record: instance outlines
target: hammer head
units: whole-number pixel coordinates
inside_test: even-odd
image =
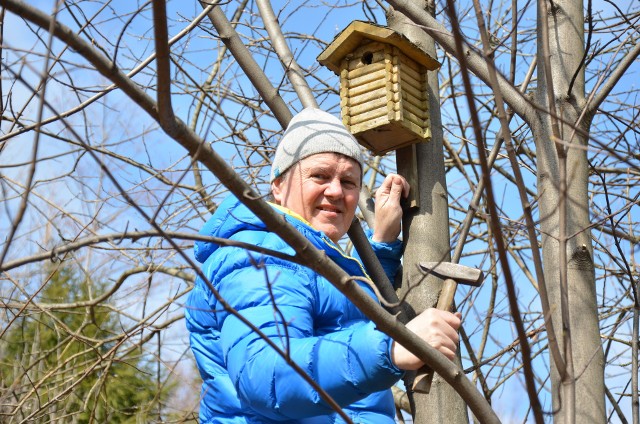
[[[457,283],[479,287],[485,277],[482,270],[458,264],[447,262],[420,262],[419,265],[422,270],[429,274],[432,274],[444,279],[452,279]]]

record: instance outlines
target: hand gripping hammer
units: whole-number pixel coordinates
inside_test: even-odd
[[[450,310],[452,306],[458,283],[478,287],[482,282],[484,278],[483,272],[479,269],[457,264],[446,262],[420,262],[419,267],[427,274],[431,274],[444,279],[443,286],[437,304],[436,308],[442,310]],[[413,384],[413,391],[420,393],[429,393],[433,377],[433,370],[427,367],[423,367],[418,371]]]

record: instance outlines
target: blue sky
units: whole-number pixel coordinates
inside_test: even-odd
[[[41,226],[48,214],[62,214],[48,208],[47,200],[63,205],[65,210],[87,218],[100,208],[105,215],[113,215],[107,231],[121,231],[125,228],[146,228],[146,224],[137,213],[128,210],[122,211],[123,203],[112,185],[101,173],[93,160],[67,144],[48,136],[42,136],[40,157],[53,156],[62,153],[66,155],[42,163],[37,169],[38,193],[46,199],[37,203],[41,210],[30,209],[22,227],[25,243],[16,243],[11,255],[20,256],[39,249]],[[155,124],[118,91],[108,95],[102,104],[91,107],[85,115],[68,119],[72,125],[78,125],[82,135],[94,146],[108,146],[118,153],[159,169],[166,169],[165,176],[175,180],[186,174],[185,181],[191,183],[191,176],[186,171],[185,151],[156,129]],[[314,2],[305,2],[309,7],[304,20],[293,17],[284,20],[285,32],[305,34],[316,28],[320,28],[313,36],[327,43],[352,20],[366,18],[360,7],[338,9],[326,14],[313,7]],[[119,170],[117,176],[149,210],[154,210],[167,187],[157,182],[141,171],[123,166],[122,161],[102,157]],[[205,31],[196,31],[197,36],[176,46],[188,49],[184,63],[199,82],[204,80],[220,43]],[[154,51],[147,32],[137,36],[141,28],[148,28],[148,15],[134,18],[124,35],[127,45],[140,53],[135,57],[129,56],[123,48],[118,55],[119,66],[131,67]],[[239,152],[231,147],[230,129],[214,115],[212,110],[197,131],[231,162]],[[295,45],[294,50],[303,66],[316,66],[314,75],[321,79],[328,77],[333,87],[337,89],[337,78],[324,68],[315,65],[315,58],[322,48],[318,40],[310,39]],[[5,22],[6,43],[14,49],[34,50],[33,35],[22,22],[9,15]],[[35,136],[31,133],[11,139],[0,156],[0,166],[27,160]],[[528,407],[523,401],[521,382],[515,381],[496,393],[496,407],[503,409],[505,414]],[[200,10],[197,3],[169,2],[169,16],[173,19],[169,35],[177,34]],[[48,87],[47,99],[62,111],[78,103],[64,86],[52,82]],[[109,83],[94,72],[79,68],[67,76],[57,67],[61,79],[73,79],[75,84],[105,86]],[[273,145],[277,140],[277,126],[272,119],[262,118],[265,132],[249,129],[245,132],[252,142],[259,142],[263,136]],[[506,184],[497,184],[496,192],[506,211],[518,211],[521,206]],[[193,220],[182,230],[195,231],[208,214],[201,210],[195,213],[186,202],[177,213],[177,217],[188,216]],[[106,12],[103,24],[114,30],[101,35],[95,34],[99,43],[105,43],[120,35],[124,20],[112,20]],[[178,114],[188,123],[193,110],[190,96],[175,93],[174,106]],[[447,177],[452,197],[470,198],[466,184],[452,171]],[[249,94],[252,89],[244,76],[226,69],[225,81],[237,91],[243,89]],[[69,238],[77,234],[80,224],[62,225],[66,217],[56,217],[60,232],[59,237]],[[528,282],[518,273],[519,288],[535,310],[539,307]],[[269,76],[276,84],[283,76],[282,70],[271,57],[264,61]],[[1,171],[5,177],[20,181],[25,180],[24,167],[2,167]],[[42,69],[42,58],[31,60],[34,71],[25,70],[24,75],[32,85],[38,81],[37,73]],[[504,340],[513,340],[515,335],[509,322],[497,317]],[[637,78],[626,78],[616,91],[623,94],[637,86]],[[1,230],[6,230],[7,218],[13,216],[17,205],[14,201],[2,214]],[[479,266],[486,264],[486,254],[482,253],[465,259],[470,265]],[[17,83],[12,88],[15,98],[25,99],[30,91]],[[61,179],[53,182],[43,181],[62,176],[73,169],[78,161],[76,180]],[[324,106],[337,114],[337,96],[324,97]],[[293,94],[285,92],[285,99],[294,111],[302,107]],[[221,106],[230,114],[240,109],[231,101],[224,101]],[[168,210],[159,214],[169,225],[178,219]],[[142,72],[135,81],[151,85],[154,79]],[[30,2],[46,10],[52,9],[53,1]],[[68,136],[61,126],[57,124],[49,127],[54,134]],[[18,54],[4,50],[3,60],[19,60]],[[120,1],[113,6],[135,9],[139,4]],[[277,6],[287,4],[288,13],[300,6],[294,2],[276,2]],[[161,287],[154,295],[158,302],[166,299],[166,293]],[[594,2],[594,10],[610,8],[609,2]],[[34,116],[38,105],[34,100],[27,109],[27,115]],[[111,263],[105,261],[95,265],[108,274]],[[454,120],[452,108],[445,108],[442,115],[448,120]],[[75,54],[65,54],[65,60],[83,63]],[[260,34],[245,27],[240,30],[258,39]],[[210,184],[215,180],[209,173],[205,173],[205,181]],[[5,96],[10,87],[7,80],[2,80]],[[471,242],[464,252],[473,252],[477,246]],[[631,7],[633,2],[617,3],[621,8]],[[507,305],[499,305],[501,314],[507,314]],[[115,196],[102,203],[105,193],[110,193]],[[544,367],[547,361],[539,358],[536,366]],[[637,63],[628,73],[637,76]],[[484,293],[474,301],[479,303],[489,293]],[[637,223],[638,207],[631,211]],[[181,326],[174,331],[185,338]],[[487,350],[498,350],[500,341]],[[62,44],[55,42],[55,50],[59,52]],[[491,281],[486,281],[484,290],[489,290]],[[2,130],[7,131],[8,123],[2,122]],[[99,3],[84,5],[96,9]],[[461,109],[466,109],[464,101],[460,98]],[[533,184],[533,174],[526,173]],[[471,329],[476,323],[466,322]],[[140,305],[131,304],[132,311]],[[250,119],[245,110],[243,118]],[[86,202],[87,197],[96,202]],[[318,81],[310,80],[312,86]]]

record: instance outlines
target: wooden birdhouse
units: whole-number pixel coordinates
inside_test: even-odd
[[[360,21],[354,21],[337,36],[333,41],[318,57],[319,62],[340,76],[341,109],[343,122],[360,143],[378,155],[419,142],[429,140],[431,136],[429,117],[427,72],[439,68],[440,63],[399,33],[388,28]]]

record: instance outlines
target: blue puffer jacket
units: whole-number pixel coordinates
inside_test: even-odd
[[[286,261],[235,247],[223,247],[209,242],[197,242],[195,248],[196,258],[203,263],[203,272],[227,303],[239,312],[281,348],[289,351],[290,357],[341,405],[355,423],[394,423],[394,404],[390,388],[403,373],[390,361],[391,339],[379,330],[342,294],[324,278],[308,268]],[[198,278],[188,299],[185,314],[192,347],[203,381],[200,417],[202,423],[269,423],[280,422],[313,424],[342,422],[312,387],[297,374],[275,350],[231,313],[216,299],[206,284]],[[228,197],[199,233],[249,243],[291,255],[295,252],[234,197]],[[363,268],[358,260],[347,256],[327,237],[290,212],[276,207],[313,245],[322,250],[351,276],[364,276]],[[388,275],[398,270],[401,245],[397,244],[372,243]],[[374,296],[369,287],[362,283],[363,289]]]

